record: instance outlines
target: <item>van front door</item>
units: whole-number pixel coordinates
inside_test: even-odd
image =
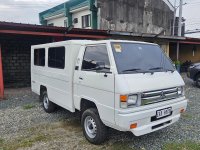
[[[106,122],[114,124],[114,75],[110,70],[110,61],[106,45],[94,45],[92,46],[87,46],[82,52],[82,56],[84,57],[79,60],[81,62],[79,66],[79,69],[75,71],[74,80],[74,93],[75,99],[78,98],[83,98],[91,101],[95,103],[98,109],[98,110],[100,117],[104,123]]]

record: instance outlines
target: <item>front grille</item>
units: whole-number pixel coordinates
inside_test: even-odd
[[[177,98],[178,96],[178,88],[176,87],[177,88],[172,88],[160,90],[155,91],[147,92],[142,93],[141,98],[141,103],[142,105],[146,105],[160,102],[168,100]]]

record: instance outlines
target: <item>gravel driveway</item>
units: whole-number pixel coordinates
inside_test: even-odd
[[[159,131],[146,135],[140,137],[136,137],[129,133],[120,132],[109,128],[109,140],[98,147],[87,142],[83,136],[80,124],[79,113],[75,113],[73,114],[63,109],[58,110],[52,114],[45,113],[42,108],[37,95],[31,93],[30,89],[7,90],[7,100],[0,102],[0,150],[4,150],[9,149],[9,150],[22,149],[32,150],[67,149],[86,149],[90,150],[97,149],[124,149],[122,150],[131,149],[153,150],[166,149],[196,149],[196,150],[200,149],[200,144],[198,143],[200,140],[200,89],[196,88],[191,80],[184,76],[183,76],[186,83],[186,89],[185,87],[186,96],[189,100],[187,111],[178,122],[171,126]]]

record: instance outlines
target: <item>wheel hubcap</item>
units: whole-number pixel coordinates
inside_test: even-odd
[[[85,119],[84,123],[84,127],[87,134],[90,138],[94,138],[96,135],[97,129],[95,121],[91,116],[87,116]]]
[[[49,105],[49,100],[47,96],[45,95],[43,99],[43,101],[45,109],[48,109]]]

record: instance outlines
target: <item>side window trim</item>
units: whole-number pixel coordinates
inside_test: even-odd
[[[109,68],[110,66],[109,71],[111,70],[111,64],[110,57],[108,52],[108,48],[106,43],[103,43],[103,44],[85,45],[83,53],[83,57],[82,57],[79,70],[82,71],[92,72],[96,72],[95,68],[94,70],[91,70],[83,69],[83,63],[86,51],[88,47],[92,47],[105,46],[107,55],[108,56],[109,66]],[[108,74],[112,72],[108,72],[107,72]],[[104,73],[103,70],[102,73]]]
[[[48,50],[47,49],[48,53],[47,59],[48,57],[47,62],[47,67],[50,68],[64,70],[66,66],[65,64],[66,60],[66,56],[65,58],[66,52],[66,47],[64,46],[56,46],[54,47],[49,47],[47,48]],[[61,67],[57,67],[54,63],[55,66],[51,66],[50,63],[50,58],[49,60],[50,56],[50,50],[53,49],[54,49],[55,52],[59,51],[60,50],[55,50],[57,48],[64,48],[64,56],[63,54],[64,58],[63,62],[60,63],[62,63]]]
[[[35,48],[33,52],[34,57],[33,61],[33,65],[39,67],[45,67],[46,63],[45,64],[46,60],[46,52],[45,48]],[[44,54],[43,59],[44,59],[42,64],[41,66],[40,57],[41,53],[39,53],[43,50],[44,50]],[[37,55],[39,55],[38,58],[39,63],[38,61],[36,64],[35,58],[36,60],[35,54],[36,56],[36,50],[38,52]]]

